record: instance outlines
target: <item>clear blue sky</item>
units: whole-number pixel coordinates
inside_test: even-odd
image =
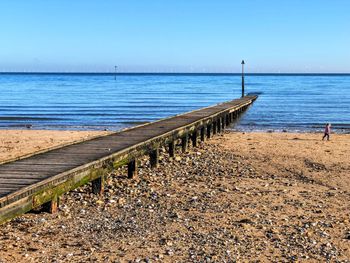
[[[245,58],[248,72],[350,72],[350,0],[200,0],[72,0],[2,0],[0,4],[0,71],[112,71],[117,64],[120,71],[133,71],[152,72],[157,71],[178,72],[240,72],[240,59]]]

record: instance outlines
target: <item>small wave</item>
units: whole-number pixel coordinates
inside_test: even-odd
[[[63,120],[60,118],[55,118],[37,117],[30,117],[12,116],[7,116],[5,117],[0,117],[0,120],[5,121],[37,121],[44,121],[59,120]]]

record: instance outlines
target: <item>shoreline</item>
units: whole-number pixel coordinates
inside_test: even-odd
[[[42,130],[28,129],[24,130],[10,129],[0,129],[0,164],[6,163],[32,155],[68,145],[77,143],[115,132],[116,131],[104,131],[82,130]],[[293,132],[285,131],[260,131],[256,130],[252,131],[244,131],[232,129],[226,130],[231,133],[238,134],[291,134],[318,135],[322,137],[323,132],[316,132],[302,131],[298,132],[292,131]],[[350,134],[350,133],[338,133],[332,132],[331,137],[336,136],[341,136]]]

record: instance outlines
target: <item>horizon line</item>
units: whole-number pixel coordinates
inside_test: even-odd
[[[86,75],[90,74],[101,75],[241,75],[241,72],[102,72],[76,71],[69,72],[61,71],[0,71],[0,74],[74,74],[79,75],[77,74]],[[322,73],[314,72],[313,73],[307,72],[308,73],[302,72],[296,72],[292,73],[284,72],[248,72],[250,73],[245,72],[244,75],[350,75],[350,72],[346,73],[347,72],[342,72],[336,73],[332,72],[328,73],[326,72]]]

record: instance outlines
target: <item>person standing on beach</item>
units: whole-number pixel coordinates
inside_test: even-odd
[[[330,131],[331,124],[329,123],[327,123],[325,128],[324,135],[322,139],[323,140],[327,137],[328,142],[330,139],[330,135],[331,129]]]

